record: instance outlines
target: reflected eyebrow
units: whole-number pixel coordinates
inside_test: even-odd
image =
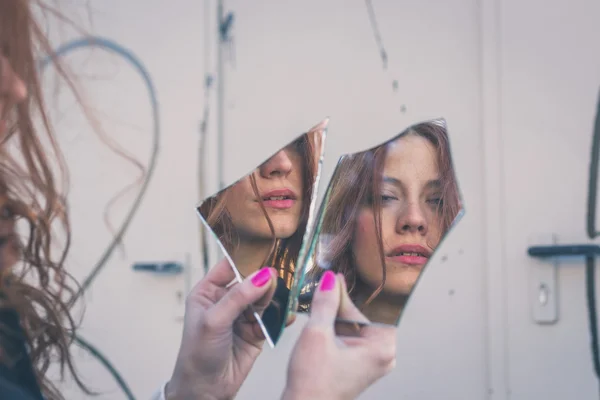
[[[404,187],[403,183],[399,180],[395,178],[387,176],[383,176],[383,183],[388,183],[393,185],[401,189]],[[435,180],[431,180],[426,183],[425,188],[430,189],[441,189],[443,185],[440,179],[433,179]]]

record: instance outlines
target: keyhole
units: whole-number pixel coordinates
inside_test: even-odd
[[[539,287],[538,300],[541,305],[544,306],[548,303],[549,293],[549,292],[548,288],[546,284],[542,283]]]

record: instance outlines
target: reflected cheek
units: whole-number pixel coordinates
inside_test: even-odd
[[[435,250],[438,246],[443,236],[441,229],[439,229],[439,224],[435,223],[437,224],[431,224],[427,236],[427,245],[433,250]]]

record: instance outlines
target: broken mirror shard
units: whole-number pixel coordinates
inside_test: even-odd
[[[295,272],[301,247],[311,226],[309,222],[313,217],[315,197],[322,160],[324,142],[328,122],[327,118],[274,154],[250,173],[215,195],[203,201],[198,209],[201,219],[218,240],[218,244],[233,268],[238,282],[267,265],[278,270],[278,283],[273,299],[261,316],[254,312],[254,316],[258,321],[270,345],[274,346],[285,326],[290,292],[294,282]]]
[[[434,120],[412,126],[384,144],[362,152],[342,156],[329,183],[315,223],[316,227],[307,245],[306,254],[298,271],[297,288],[290,300],[294,302],[289,311],[310,312],[311,297],[323,273],[328,270],[343,274],[351,300],[362,314],[359,318],[343,316],[344,310],[340,310],[336,327],[339,331],[344,320],[356,328],[367,322],[377,324],[396,325],[424,269],[445,236],[464,212],[452,161],[445,120]]]

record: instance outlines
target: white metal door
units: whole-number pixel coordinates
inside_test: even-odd
[[[500,274],[505,306],[491,310],[491,319],[503,327],[503,335],[493,331],[491,338],[505,349],[503,362],[495,365],[497,376],[501,376],[504,368],[506,386],[497,392],[499,398],[503,398],[502,390],[506,390],[510,399],[598,399],[598,382],[593,373],[585,298],[584,263],[582,258],[560,264],[556,273],[557,321],[553,324],[540,324],[533,321],[533,305],[538,299],[530,290],[542,273],[549,277],[550,262],[543,266],[527,255],[527,247],[542,236],[555,234],[559,243],[588,243],[585,228],[588,173],[592,132],[598,91],[600,84],[600,26],[598,22],[600,3],[593,1],[550,2],[538,0],[507,0],[500,3],[496,48],[498,59],[497,114],[500,124],[496,131],[499,147],[499,176],[501,198],[493,200],[499,205],[498,224],[487,228],[502,237],[502,263],[505,271]]]

